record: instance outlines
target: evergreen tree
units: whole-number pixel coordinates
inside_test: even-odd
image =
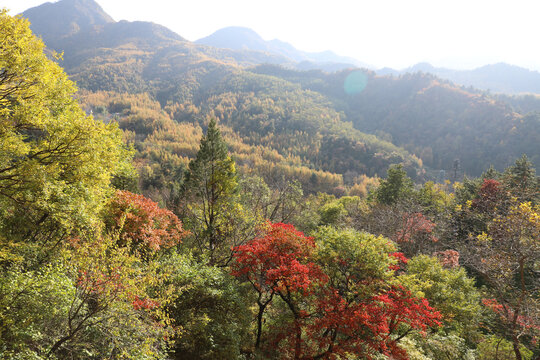
[[[540,178],[536,176],[536,172],[533,165],[525,154],[522,157],[516,160],[514,165],[506,169],[504,176],[504,181],[510,191],[517,195],[518,199],[521,201],[530,201],[537,203],[540,199]]]
[[[387,170],[387,179],[381,181],[380,185],[375,194],[375,197],[378,202],[382,204],[389,205],[395,204],[399,200],[405,198],[413,192],[413,182],[407,175],[401,164],[400,165],[392,166]]]
[[[235,242],[231,238],[235,230],[235,215],[238,211],[240,206],[237,201],[237,177],[234,160],[228,154],[228,150],[214,119],[209,124],[207,131],[201,140],[199,150],[195,158],[190,163],[185,175],[185,182],[183,188],[184,200],[186,204],[183,208],[189,229],[193,234],[196,246],[200,252],[208,255],[210,264],[225,263],[230,259],[230,242]]]

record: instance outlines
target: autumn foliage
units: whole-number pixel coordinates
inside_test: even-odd
[[[399,339],[412,329],[423,331],[430,327],[439,325],[440,314],[430,307],[427,300],[415,298],[405,287],[389,283],[386,279],[371,279],[376,286],[366,286],[365,279],[350,285],[347,292],[330,285],[335,283],[324,270],[324,266],[317,263],[313,254],[317,247],[313,239],[296,230],[291,224],[269,224],[265,234],[237,248],[232,273],[237,277],[247,279],[258,293],[260,317],[276,297],[283,306],[272,310],[280,309],[285,322],[270,328],[266,335],[258,334],[258,346],[262,336],[267,347],[280,349],[281,357],[297,359],[336,358],[353,354],[369,359],[380,353],[390,355],[395,359],[407,359],[407,353],[398,346]],[[407,259],[400,253],[387,254],[406,264]],[[355,266],[343,260],[339,265],[345,268]],[[371,293],[362,291],[369,288]],[[392,268],[385,271],[393,273]]]
[[[180,219],[169,210],[160,208],[157,203],[140,195],[134,194],[127,191],[117,191],[116,195],[111,201],[108,207],[107,219],[109,227],[120,232],[120,239],[124,241],[130,241],[136,245],[142,244],[152,250],[158,250],[161,248],[168,248],[177,244],[188,234],[183,228]]]
[[[414,213],[410,214],[406,214],[403,218],[403,225],[401,229],[396,233],[395,240],[399,243],[413,242],[425,237],[432,241],[437,241],[437,238],[432,235],[432,233],[436,225],[427,218],[421,213]]]
[[[326,280],[318,266],[307,260],[316,246],[313,239],[296,230],[292,225],[276,223],[269,225],[269,229],[263,237],[254,239],[245,245],[237,247],[235,267],[232,273],[236,276],[245,276],[260,290],[267,288],[273,292],[286,290],[308,292],[312,287],[314,282],[322,282]]]

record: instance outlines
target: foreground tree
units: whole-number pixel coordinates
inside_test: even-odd
[[[358,233],[353,230],[340,231],[327,227],[320,230],[316,235],[320,248],[315,244],[314,239],[306,237],[291,225],[271,224],[264,236],[255,239],[236,249],[233,274],[250,282],[257,295],[257,320],[255,349],[279,349],[279,358],[302,359],[336,358],[354,355],[365,358],[372,358],[379,354],[390,355],[397,359],[407,359],[406,353],[397,343],[413,329],[425,330],[431,326],[437,326],[439,314],[432,309],[425,299],[416,298],[400,284],[392,281],[396,261],[390,254],[394,247],[387,239]],[[274,319],[265,316],[271,307]],[[273,324],[264,329],[265,320]]]
[[[75,87],[59,66],[45,56],[43,43],[32,35],[27,21],[19,17],[10,17],[3,9],[0,13],[0,308],[0,358],[12,359],[163,358],[166,315],[159,310],[171,293],[160,287],[162,276],[156,264],[141,258],[128,247],[121,244],[117,236],[103,231],[101,220],[103,207],[112,193],[111,180],[118,171],[129,167],[130,154],[121,143],[121,132],[113,125],[105,125],[85,115],[74,98]]]
[[[43,43],[30,32],[28,20],[8,16],[5,9],[0,14],[0,89],[0,236],[4,235],[3,241],[17,242],[25,241],[27,251],[34,244],[35,257],[39,262],[60,239],[64,239],[78,226],[95,222],[106,197],[111,191],[109,184],[113,175],[130,160],[130,156],[122,147],[120,131],[113,125],[105,125],[85,115],[74,98],[75,86],[59,66],[45,56]]]
[[[538,274],[538,265],[540,261],[540,208],[528,202],[522,203],[515,202],[511,205],[508,213],[499,215],[488,224],[487,232],[480,235],[474,240],[474,246],[463,247],[467,264],[477,271],[480,277],[489,287],[491,298],[485,299],[484,304],[494,312],[497,316],[492,330],[509,340],[513,346],[516,360],[522,360],[521,344],[533,349],[538,340],[540,332],[540,304],[538,298],[538,290],[540,286],[540,278]]]

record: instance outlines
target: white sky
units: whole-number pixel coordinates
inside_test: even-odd
[[[540,1],[536,0],[302,0],[118,0],[97,0],[104,10],[116,20],[137,20],[150,21],[164,25],[185,38],[194,41],[226,26],[245,26],[254,30],[267,40],[277,38],[305,51],[331,50],[340,55],[350,56],[379,68],[386,66],[400,69],[425,60],[433,65],[455,68],[470,68],[498,62],[505,62],[540,71]],[[12,9],[11,14],[16,14],[45,2],[42,0],[0,0],[0,6]]]

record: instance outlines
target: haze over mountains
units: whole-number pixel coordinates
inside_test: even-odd
[[[337,55],[331,51],[311,53],[297,49],[288,43],[277,39],[267,41],[250,28],[232,26],[221,29],[206,37],[199,39],[195,43],[221,48],[246,51],[264,52],[273,55],[266,59],[270,63],[279,64],[301,70],[319,69],[331,72],[353,67],[367,68],[373,70],[382,75],[396,75],[420,71],[433,74],[441,78],[449,80],[457,84],[494,92],[515,94],[524,93],[540,93],[540,73],[506,63],[490,64],[471,70],[457,70],[445,68],[438,68],[426,63],[419,63],[404,69],[376,68],[357,59]],[[75,5],[71,10],[65,9],[48,13],[52,8],[48,6],[39,10],[47,15],[44,19],[54,20],[56,29],[49,29],[46,33],[51,36],[45,40],[51,47],[58,34],[64,35],[78,31],[77,27],[85,27],[97,25],[102,25],[113,22],[113,19],[100,8],[95,12],[88,12],[95,5],[85,6],[84,0]],[[42,26],[41,19],[37,19],[32,28],[39,33]],[[30,8],[25,14],[32,17]]]
[[[298,50],[288,43],[278,40],[265,41],[254,31],[248,28],[238,27],[228,27],[217,31],[210,35],[195,42],[220,48],[227,48],[237,50],[249,50],[262,51],[286,57],[296,62],[292,67],[301,70],[319,69],[332,72],[350,68],[359,67],[375,70],[374,66],[349,57],[339,56],[330,51],[315,53],[309,53]],[[429,73],[463,86],[470,86],[484,90],[489,90],[494,92],[515,94],[520,93],[540,93],[540,73],[516,66],[504,63],[492,64],[469,70],[458,70],[443,68],[437,68],[428,63],[419,63],[406,69],[398,70],[386,68],[376,70],[379,75],[398,75],[419,72]]]
[[[377,73],[383,75],[400,75],[406,73],[423,72],[433,74],[441,78],[449,80],[457,84],[465,86],[471,86],[480,89],[493,91],[493,92],[514,94],[521,93],[540,93],[540,73],[536,71],[532,71],[518,66],[501,63],[487,65],[471,70],[455,70],[444,68],[437,68],[427,63],[420,63],[402,70],[397,70],[386,68],[378,70]]]
[[[402,163],[411,176],[426,179],[437,177],[440,170],[450,171],[459,159],[461,174],[478,175],[491,164],[502,170],[525,152],[539,167],[540,118],[520,110],[540,110],[540,101],[536,98],[493,97],[475,89],[466,89],[427,73],[421,67],[422,73],[386,76],[367,70],[355,70],[348,65],[336,72],[326,73],[320,70],[298,71],[305,64],[323,64],[318,68],[349,60],[332,55],[304,53],[280,41],[265,41],[248,28],[229,28],[194,43],[160,25],[147,22],[114,21],[94,0],[62,0],[36,7],[22,13],[30,20],[33,31],[43,38],[48,47],[64,54],[61,64],[83,90],[82,102],[98,118],[109,119],[114,116],[135,144],[139,152],[141,166],[163,166],[163,157],[172,162],[183,163],[196,152],[201,127],[212,117],[216,117],[226,133],[239,166],[264,172],[269,169],[297,179],[312,190],[330,190],[343,184],[353,185],[362,176],[383,175],[390,164]],[[345,91],[350,85],[355,91]]]
[[[353,67],[368,67],[370,66],[350,57],[339,56],[330,51],[315,53],[304,52],[297,49],[288,43],[275,39],[270,41],[266,41],[254,31],[248,28],[242,27],[228,27],[219,30],[208,36],[196,41],[196,43],[222,48],[227,48],[235,50],[250,50],[261,51],[281,55],[299,63],[294,65],[294,67],[302,70],[315,69],[320,69],[328,71],[335,71]]]

